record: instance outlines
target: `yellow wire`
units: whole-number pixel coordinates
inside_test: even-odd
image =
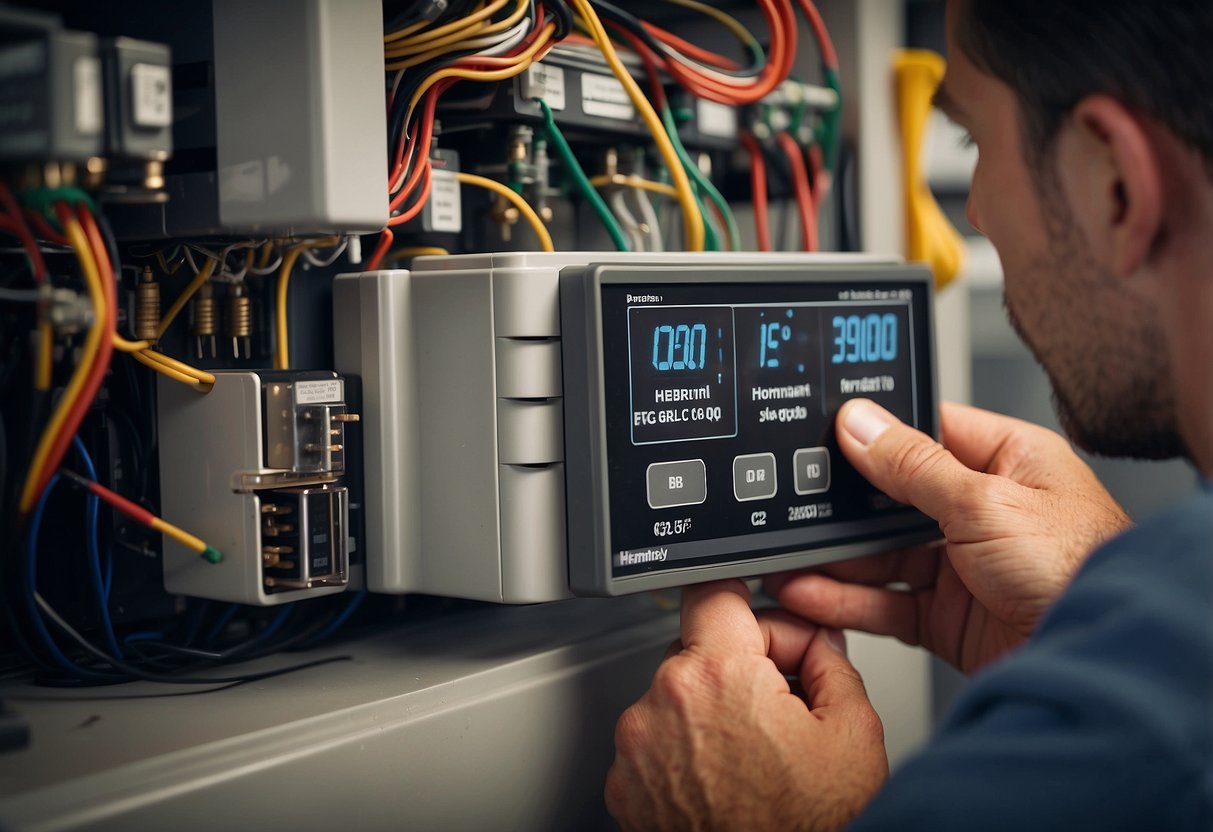
[[[481,71],[447,67],[428,76],[415,91],[410,99],[403,124],[408,125],[414,110],[424,95],[434,84],[443,79],[452,77],[489,82],[505,80],[521,73],[533,62],[535,56],[548,42],[555,29],[555,23],[548,23],[529,48],[517,56],[515,66],[491,71]]]
[[[420,52],[431,58],[456,48],[471,48],[475,45],[490,45],[467,43],[473,36],[477,38],[493,35],[512,27],[520,21],[528,9],[528,0],[517,0],[515,11],[502,20],[491,23],[479,23],[468,29],[435,40],[417,44],[390,46],[385,50],[385,57],[390,58],[400,58]],[[419,58],[413,58],[412,62],[417,63]]]
[[[599,18],[588,0],[571,0],[589,27],[593,39],[648,128],[669,172],[677,191],[683,219],[686,248],[690,251],[704,251],[704,232],[702,215],[696,203],[689,179],[659,118],[628,70],[624,67]]]
[[[678,198],[678,192],[674,187],[668,184],[643,178],[638,176],[601,174],[593,177],[588,180],[596,187],[623,186],[647,191],[674,198]]]
[[[180,383],[197,388],[206,386],[208,382],[172,368],[151,357],[151,351],[139,351],[130,353],[133,358],[154,371]],[[215,377],[211,376],[211,384]]]
[[[457,32],[429,41],[413,44],[407,44],[390,47],[385,50],[385,59],[395,59],[426,52],[432,50],[441,50],[447,47],[458,45],[472,38],[486,33],[488,24],[484,23],[479,23]]]
[[[207,544],[199,538],[159,517],[153,517],[152,527],[163,534],[176,540],[185,546],[200,553],[206,552]]]
[[[36,390],[45,391],[51,389],[53,366],[53,328],[49,320],[40,320],[37,327],[38,341],[38,348],[36,358],[34,384]]]
[[[406,40],[410,43],[426,42],[446,35],[455,31],[460,31],[490,17],[508,4],[509,0],[496,0],[473,14],[460,19],[417,35],[395,40]]]
[[[161,319],[157,329],[157,337],[162,338],[171,323],[182,310],[192,297],[210,278],[214,271],[216,264],[215,258],[208,257],[207,262],[187,286]]]
[[[36,499],[35,488],[50,455],[51,447],[62,430],[68,414],[80,397],[88,375],[96,362],[102,338],[110,324],[100,272],[82,227],[74,217],[69,217],[63,228],[75,252],[83,273],[86,286],[94,308],[94,321],[86,336],[82,351],[82,355],[54,412],[36,447],[28,474],[20,496],[19,511],[23,514],[29,514]]]
[[[275,369],[284,370],[289,368],[289,346],[287,314],[288,289],[294,266],[304,250],[336,245],[340,243],[340,237],[329,237],[304,242],[291,247],[284,255],[279,274],[276,302],[276,336]]]
[[[515,207],[531,226],[535,232],[544,251],[551,252],[555,250],[551,236],[541,219],[531,206],[516,192],[496,180],[464,172],[456,172],[456,178],[460,183],[484,188],[494,192],[506,198]]]
[[[147,359],[157,365],[154,369],[158,371],[162,368],[172,371],[177,374],[183,375],[191,379],[191,383],[195,383],[210,386],[214,384],[215,379],[214,375],[206,371],[194,367],[160,352],[150,349],[146,349],[131,354],[139,359]]]
[[[393,41],[405,38],[414,33],[426,27],[432,21],[426,20],[421,20],[395,32],[385,34],[384,39],[385,43],[389,43]]]
[[[667,0],[667,2],[697,11],[713,18],[731,31],[744,43],[756,43],[756,39],[752,32],[737,20],[722,10],[696,0]]]
[[[413,246],[411,247],[404,247],[393,251],[383,259],[383,264],[390,263],[417,256],[434,255],[448,256],[451,253],[446,249],[440,247],[430,246]]]

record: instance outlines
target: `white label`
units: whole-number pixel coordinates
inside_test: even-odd
[[[697,110],[698,130],[704,135],[730,139],[737,138],[737,109],[720,103],[704,99],[698,99]]]
[[[635,110],[623,86],[616,77],[589,73],[583,73],[582,78],[582,109],[585,114],[606,118],[625,120],[632,120],[635,115]]]
[[[565,79],[563,68],[536,63],[529,66],[527,70],[519,79],[520,97],[527,101],[537,97],[543,99],[553,111],[565,110],[566,104]]]
[[[82,135],[100,135],[103,125],[102,90],[101,85],[100,62],[98,58],[83,56],[76,59],[73,68],[74,92],[75,96],[74,107],[75,131]]]
[[[135,127],[146,128],[161,128],[170,126],[172,121],[171,84],[170,70],[167,66],[142,63],[132,66],[131,73],[132,119]]]
[[[454,172],[447,170],[433,170],[432,175],[431,193],[425,209],[428,214],[428,222],[424,225],[427,231],[457,233],[462,231],[461,191],[459,183]]]
[[[343,381],[339,379],[303,381],[296,382],[294,386],[296,404],[315,404],[341,402],[343,398]]]

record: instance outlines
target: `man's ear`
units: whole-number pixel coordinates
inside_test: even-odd
[[[1129,275],[1138,270],[1149,258],[1163,228],[1164,216],[1162,169],[1149,131],[1142,119],[1116,100],[1106,95],[1093,95],[1081,100],[1075,107],[1065,128],[1060,164],[1060,174],[1074,202],[1072,206],[1088,234],[1091,245],[1114,274]]]

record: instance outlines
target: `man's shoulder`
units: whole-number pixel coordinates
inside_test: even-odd
[[[1122,573],[1133,574],[1140,591],[1148,591],[1151,587],[1182,581],[1195,593],[1202,589],[1213,592],[1213,491],[1202,490],[1163,510],[1099,547],[1090,557],[1063,598],[1064,602]],[[1213,604],[1213,597],[1207,594],[1202,599]]]

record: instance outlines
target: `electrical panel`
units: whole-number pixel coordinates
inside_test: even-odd
[[[430,593],[523,604],[582,594],[617,594],[729,576],[746,576],[860,554],[937,534],[933,523],[916,512],[893,506],[863,483],[831,446],[833,415],[844,399],[859,395],[884,397],[905,420],[933,432],[935,399],[929,281],[922,270],[875,258],[853,256],[622,254],[588,253],[472,255],[418,260],[412,270],[338,276],[334,312],[338,370],[361,376],[364,384],[367,584],[373,591]],[[649,361],[637,351],[657,348],[653,327],[628,342],[626,320],[608,324],[601,292],[619,292],[611,312],[676,322],[702,307],[720,378],[690,373],[700,384],[663,382],[660,391],[678,406],[643,407],[655,388],[635,386]],[[846,365],[832,365],[825,351],[837,336],[875,345]],[[775,324],[769,361],[758,355],[760,316]],[[680,480],[679,496],[653,496],[664,474]],[[761,472],[771,491],[746,491],[745,471]],[[788,363],[782,376],[774,353],[786,328]],[[736,484],[733,458],[749,464]],[[830,329],[839,315],[843,320],[841,336]]]

